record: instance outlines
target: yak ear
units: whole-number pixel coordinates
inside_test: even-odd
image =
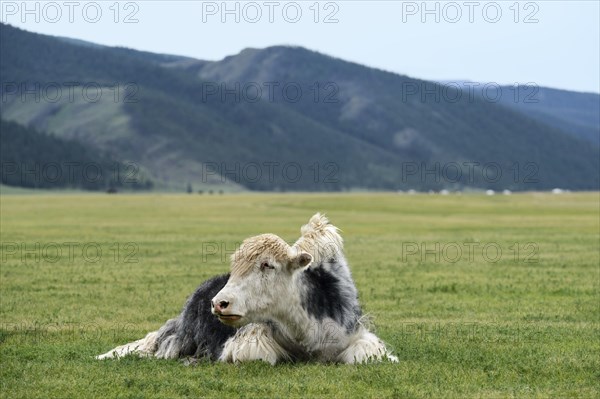
[[[291,259],[290,263],[290,267],[292,270],[306,267],[306,266],[310,265],[313,260],[313,256],[308,253],[303,251],[298,251]]]

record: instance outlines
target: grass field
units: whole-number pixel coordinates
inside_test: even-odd
[[[598,193],[552,195],[532,193],[507,196],[458,195],[332,194],[156,195],[4,195],[0,198],[2,234],[0,370],[2,398],[117,397],[268,397],[447,398],[598,397],[600,380],[599,286],[600,200]],[[316,211],[325,212],[343,231],[347,253],[365,311],[372,315],[377,332],[394,350],[401,362],[353,366],[330,364],[284,364],[273,367],[264,363],[183,365],[180,361],[127,358],[117,361],[95,361],[93,356],[140,337],[178,314],[186,298],[202,280],[228,270],[227,256],[244,237],[270,231],[291,242],[299,236],[299,228]]]

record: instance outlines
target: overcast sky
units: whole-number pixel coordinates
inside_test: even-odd
[[[262,48],[281,44],[298,45],[344,59],[390,71],[430,80],[451,80],[456,79],[505,84],[526,83],[579,91],[600,92],[600,10],[599,1],[475,1],[427,1],[425,8],[422,1],[338,1],[328,2],[302,1],[292,2],[284,1],[228,2],[184,1],[147,1],[121,2],[115,7],[115,0],[91,2],[82,1],[26,2],[26,11],[22,1],[1,1],[2,21],[35,32],[71,37],[113,46],[123,46],[141,50],[189,56],[200,59],[217,60],[248,47]]]

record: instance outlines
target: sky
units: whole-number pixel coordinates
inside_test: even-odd
[[[570,90],[600,93],[600,1],[469,1],[295,1],[95,1],[1,1],[1,21],[34,32],[80,39],[110,46],[122,46],[145,51],[181,55],[207,60],[218,60],[249,47],[262,48],[274,45],[297,45],[350,61],[417,78],[442,81],[461,80],[503,84],[531,84]]]

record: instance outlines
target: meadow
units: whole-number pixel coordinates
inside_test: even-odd
[[[600,193],[527,193],[508,196],[461,195],[335,194],[232,194],[228,195],[120,194],[26,194],[0,196],[2,256],[0,274],[0,359],[1,397],[9,398],[117,397],[122,398],[212,397],[461,398],[597,398],[600,390],[599,272],[600,256]],[[243,238],[270,231],[292,243],[299,235],[299,228],[317,211],[324,212],[343,232],[347,254],[365,312],[371,315],[377,334],[388,343],[401,362],[363,365],[315,364],[212,364],[204,361],[190,367],[177,360],[126,358],[115,361],[96,361],[93,356],[143,336],[179,313],[186,299],[204,279],[228,271],[228,256]]]

